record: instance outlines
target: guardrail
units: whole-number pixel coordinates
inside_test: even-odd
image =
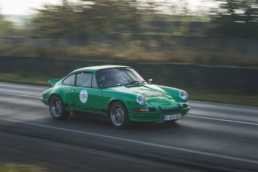
[[[18,73],[22,76],[37,75],[49,76],[49,79],[61,77],[75,69],[88,66],[113,64],[133,66],[145,79],[152,78],[155,84],[165,85],[188,89],[195,89],[207,91],[211,90],[223,93],[244,93],[252,95],[258,95],[258,69],[254,68],[223,67],[206,66],[186,65],[167,64],[130,62],[120,61],[114,61],[72,60],[61,60],[46,58],[15,57],[0,57],[0,73]]]

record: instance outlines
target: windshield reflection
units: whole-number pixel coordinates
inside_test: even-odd
[[[98,81],[101,88],[113,87],[122,86],[130,84],[137,84],[144,83],[145,81],[134,69],[130,68],[110,68],[112,69],[107,69],[101,70],[97,72]]]

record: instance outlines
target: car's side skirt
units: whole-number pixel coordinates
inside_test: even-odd
[[[75,116],[84,117],[92,119],[95,119],[104,121],[108,121],[108,117],[106,115],[94,113],[89,112],[85,112],[76,110],[72,112]]]

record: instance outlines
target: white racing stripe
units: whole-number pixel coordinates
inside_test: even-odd
[[[13,122],[35,126],[41,127],[58,130],[64,131],[77,133],[81,134],[94,136],[104,138],[122,141],[133,143],[150,146],[167,149],[191,153],[208,156],[225,159],[237,161],[250,163],[254,164],[258,164],[258,161],[256,160],[252,160],[243,158],[235,157],[224,155],[217,154],[194,150],[183,148],[172,146],[163,145],[159,144],[141,141],[130,139],[122,138],[113,136],[109,136],[101,134],[89,132],[82,131],[64,128],[51,126],[42,124],[38,124],[34,123],[21,121],[12,119],[0,118],[0,120],[11,122]]]
[[[220,121],[233,123],[244,124],[249,125],[253,125],[258,126],[258,123],[245,122],[241,121],[232,120],[224,119],[216,118],[206,117],[191,115],[187,115],[187,117],[195,118],[204,119],[211,120]]]

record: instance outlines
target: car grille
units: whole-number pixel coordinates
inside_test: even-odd
[[[174,108],[167,109],[163,109],[160,105],[159,107],[161,111],[171,112],[175,112],[181,110],[181,108],[178,104],[178,107]]]

